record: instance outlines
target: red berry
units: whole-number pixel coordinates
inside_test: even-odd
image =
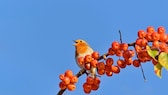
[[[98,52],[94,52],[93,51],[92,56],[94,59],[98,59],[99,57],[99,53]]]
[[[84,64],[84,58],[83,57],[79,57],[78,59],[78,63],[80,66]]]
[[[116,41],[112,43],[112,49],[115,50],[119,50],[120,49],[120,45],[119,42]]]
[[[124,51],[128,49],[128,44],[126,43],[121,43],[120,46],[120,50],[124,50]]]
[[[140,66],[140,61],[138,60],[134,60],[133,62],[133,66],[138,67]]]
[[[97,68],[100,69],[105,69],[105,65],[104,62],[100,62],[97,64]]]
[[[150,34],[154,32],[155,31],[154,28],[155,27],[149,26],[147,28],[147,33]]]
[[[143,30],[139,30],[138,33],[138,37],[140,38],[144,38],[146,36],[146,32]]]
[[[91,64],[89,63],[85,63],[84,66],[86,70],[90,70],[91,68]]]
[[[123,61],[125,60],[120,59],[118,60],[117,61],[117,65],[121,68],[125,68],[126,66],[125,62]]]
[[[152,41],[152,36],[150,35],[154,32],[150,33],[147,33],[146,37],[144,38],[147,39],[148,41]]]
[[[84,63],[88,63],[92,61],[92,56],[90,55],[86,55],[84,59]]]
[[[145,46],[149,43],[148,42],[146,39],[142,39],[141,41],[141,45],[139,46],[143,47],[147,47]]]
[[[70,78],[70,82],[73,83],[79,82],[78,81],[78,80],[77,76],[71,76]]]
[[[98,63],[98,61],[96,60],[92,60],[90,64],[91,64],[92,67],[96,67]]]
[[[63,84],[67,85],[70,84],[70,78],[68,77],[64,77],[63,81],[62,79]]]
[[[151,36],[153,41],[156,41],[160,39],[160,34],[156,33],[158,32],[153,32]]]
[[[92,86],[92,85],[85,83],[83,84],[84,92],[88,94],[91,92]]]
[[[112,71],[113,72],[117,74],[120,72],[120,68],[117,66],[113,66],[111,67]]]
[[[127,65],[131,65],[133,62],[132,58],[127,58],[129,59],[125,59],[125,64]]]
[[[65,75],[64,74],[60,74],[59,79],[62,80],[64,79]]]
[[[160,26],[157,31],[159,34],[164,34],[165,32],[165,28],[161,26]]]
[[[141,45],[142,39],[137,39],[136,41],[136,45],[142,46]]]
[[[159,47],[161,51],[166,51],[167,49],[168,48],[166,43],[162,42]]]
[[[88,78],[87,76],[86,83],[89,84],[93,84],[94,82],[94,78],[89,76]]]
[[[65,75],[66,77],[70,77],[73,76],[73,72],[70,70],[66,70]]]
[[[153,41],[152,46],[156,48],[159,48],[159,41]]]
[[[160,39],[158,39],[162,42],[167,42],[167,40],[168,38],[166,34],[160,34]]]
[[[113,72],[111,71],[106,71],[106,75],[110,77],[111,76],[113,75]]]
[[[108,58],[107,60],[106,58],[106,65],[109,66],[113,65],[114,62],[112,58]]]
[[[108,54],[110,55],[114,55],[115,53],[115,51],[111,48],[108,49]]]
[[[136,52],[140,52],[142,49],[143,48],[138,45],[135,45],[135,50]]]
[[[116,56],[121,57],[123,53],[121,50],[117,50],[115,51],[116,55]]]
[[[67,88],[67,86],[62,82],[60,82],[59,85],[60,89],[62,89],[62,90]]]
[[[98,90],[99,86],[99,84],[93,84],[91,89],[94,90]]]
[[[87,94],[91,93],[91,89],[84,89],[84,92]]]
[[[100,75],[104,75],[105,73],[105,69],[98,69],[98,74]]]
[[[76,89],[76,85],[74,84],[68,84],[67,89],[70,91],[74,91]]]
[[[95,79],[94,77],[94,84],[100,84],[101,81],[100,80],[97,76]]]
[[[109,66],[105,65],[105,71],[109,71],[110,73],[111,69],[111,66]]]
[[[134,56],[134,51],[132,50],[127,50],[123,52],[123,57],[126,59],[130,58]]]

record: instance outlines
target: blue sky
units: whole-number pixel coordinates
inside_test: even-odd
[[[86,40],[94,50],[101,54],[105,54],[113,41],[119,41],[119,37],[118,30],[121,30],[123,41],[129,43],[135,41],[138,29],[146,29],[147,26],[153,26],[156,28],[163,25],[168,30],[168,15],[167,11],[168,7],[168,1],[164,0],[125,0],[83,0],[1,0],[0,3],[0,77],[0,95],[55,95],[59,90],[58,85],[60,81],[58,75],[63,73],[68,69],[72,70],[76,74],[79,70],[79,69],[75,62],[74,55],[73,39],[77,39],[80,38]],[[91,93],[90,95],[115,95],[113,94],[122,95],[167,95],[167,89],[168,73],[164,68],[162,72],[163,76],[162,80],[156,77],[153,71],[153,65],[150,63],[145,63],[143,66],[147,80],[146,84],[142,77],[141,70],[132,66],[123,69],[119,75],[115,75],[109,78],[105,76],[101,76],[101,84],[99,90]],[[64,95],[84,95],[82,85],[86,77],[85,75],[80,78],[76,90],[72,92],[66,91]]]

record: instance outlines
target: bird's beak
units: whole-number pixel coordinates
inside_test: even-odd
[[[77,43],[76,40],[72,40],[75,42],[73,45],[74,46],[76,46],[76,43]]]

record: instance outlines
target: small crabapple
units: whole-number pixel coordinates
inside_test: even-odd
[[[140,66],[140,61],[136,59],[134,60],[133,61],[133,66],[138,67]]]
[[[120,45],[119,42],[115,41],[112,43],[112,49],[115,50],[119,50],[120,49]]]
[[[94,59],[98,59],[99,57],[99,53],[98,52],[94,52],[93,51],[92,56]]]
[[[125,68],[126,66],[126,65],[124,61],[125,60],[119,59],[117,61],[117,65],[121,68]]]
[[[114,72],[116,74],[118,74],[120,72],[120,68],[117,66],[112,66],[111,68],[113,73]]]
[[[138,37],[140,38],[144,38],[146,36],[146,32],[143,30],[139,30],[138,33]]]
[[[73,76],[73,72],[70,70],[66,70],[65,75],[66,77],[70,77]]]
[[[109,66],[113,65],[114,61],[112,58],[108,58],[107,60],[106,58],[106,65]]]
[[[69,84],[68,83],[67,88],[69,91],[74,91],[76,89],[76,85],[74,84]]]

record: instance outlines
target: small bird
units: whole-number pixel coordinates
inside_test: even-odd
[[[81,68],[81,70],[85,69],[84,65],[80,65],[78,61],[78,58],[83,57],[87,56],[85,55],[90,55],[94,52],[92,48],[91,48],[87,42],[81,39],[77,39],[79,40],[74,40],[75,44],[74,43],[75,49],[75,57],[77,65]],[[87,72],[90,76],[94,78],[96,75],[96,68],[92,67],[91,66],[91,70],[87,71]]]

